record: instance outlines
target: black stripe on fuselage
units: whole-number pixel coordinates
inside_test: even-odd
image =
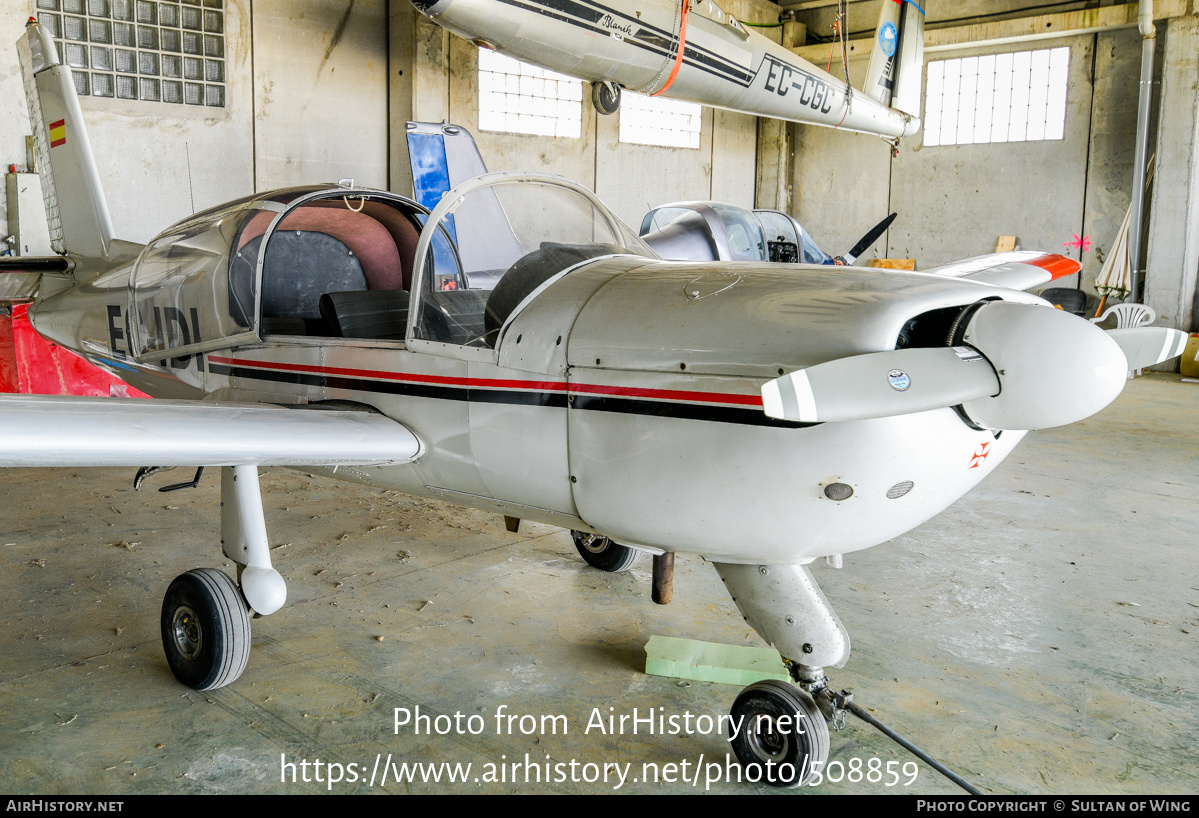
[[[645,24],[640,21],[598,4],[592,8],[571,0],[502,0],[500,1],[589,31],[607,36],[609,32],[599,25],[599,20],[606,14],[626,20],[638,28],[638,33],[632,38],[626,38],[624,42],[663,57],[670,57],[675,40],[674,34]],[[744,87],[751,85],[756,75],[708,50],[687,43],[684,49],[684,62],[693,68]]]
[[[565,393],[534,391],[477,389],[447,385],[380,381],[314,373],[288,372],[210,364],[213,374],[324,388],[445,400],[542,406],[565,408],[567,404]]]
[[[784,428],[803,428],[820,424],[799,423],[777,420],[766,415],[759,409],[754,409],[703,404],[666,402],[608,396],[597,396],[574,394],[572,408],[587,411],[599,411],[696,420],[700,421]]]
[[[557,392],[486,389],[441,385],[380,381],[310,373],[277,371],[243,367],[233,367],[209,362],[211,373],[219,375],[315,387],[443,400],[566,408],[568,402],[566,393]],[[803,428],[820,424],[793,423],[768,417],[759,409],[647,400],[614,396],[599,396],[575,394],[571,406],[575,409],[695,420],[699,421],[785,428]]]

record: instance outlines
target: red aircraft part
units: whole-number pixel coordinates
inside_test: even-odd
[[[99,397],[132,397],[145,398],[149,396],[72,353],[42,338],[33,328],[27,316],[28,304],[14,306],[11,318],[0,317],[0,391],[47,395],[69,395]]]
[[[5,315],[0,315],[0,392],[15,393],[19,391],[19,385],[12,324],[12,319]]]

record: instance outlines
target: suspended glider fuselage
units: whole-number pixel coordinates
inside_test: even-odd
[[[920,119],[883,105],[770,40],[709,3],[700,3],[687,16],[683,55],[673,80],[680,26],[680,5],[666,0],[488,0],[412,0],[423,14],[456,34],[519,59],[592,82],[612,82],[634,91],[654,93],[754,115],[836,127],[897,139],[918,131]]]

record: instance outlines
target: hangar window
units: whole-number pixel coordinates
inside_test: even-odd
[[[928,66],[926,115],[924,129],[924,146],[1058,140],[1064,139],[1070,48],[1057,48],[929,62]]]
[[[545,136],[579,138],[581,133],[582,102],[582,81],[522,62],[487,49],[479,49],[479,126],[481,130]]]
[[[225,29],[226,19],[224,0],[40,0],[36,1],[38,21],[54,39],[61,61],[72,68],[76,91],[81,95],[214,107],[226,107]]]
[[[622,96],[620,115],[619,138],[621,142],[656,146],[698,149],[700,141],[702,106],[695,103],[657,97],[651,97],[626,91]]]

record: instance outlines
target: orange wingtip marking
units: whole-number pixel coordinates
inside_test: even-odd
[[[1026,263],[1039,267],[1049,272],[1052,280],[1077,273],[1083,265],[1076,260],[1057,254],[1046,254],[1026,262]]]

